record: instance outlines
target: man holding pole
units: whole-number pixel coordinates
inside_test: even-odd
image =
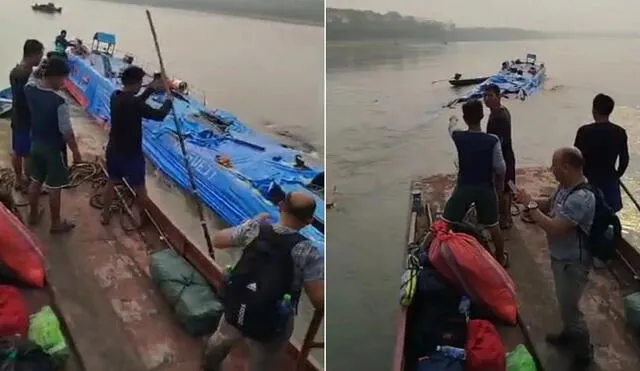
[[[146,207],[148,198],[145,185],[145,161],[142,149],[142,118],[162,122],[172,108],[172,101],[168,98],[159,109],[149,106],[145,101],[155,92],[165,90],[162,78],[154,79],[144,91],[138,96],[145,73],[142,68],[135,66],[130,66],[123,71],[121,78],[123,88],[114,92],[111,98],[110,108],[111,112],[111,127],[106,152],[106,164],[109,180],[104,190],[103,199],[104,204],[101,219],[102,225],[108,225],[110,221],[111,207],[115,193],[115,186],[124,178],[135,191],[137,205],[140,211],[140,221],[144,220],[144,211]]]

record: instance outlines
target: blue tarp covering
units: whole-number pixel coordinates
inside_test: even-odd
[[[483,82],[453,101],[448,104],[448,106],[461,102],[473,99],[482,99],[485,87],[490,84],[496,84],[501,90],[502,94],[509,96],[516,96],[523,99],[536,93],[540,90],[546,77],[546,70],[544,66],[536,66],[538,72],[534,75],[527,73],[521,75],[516,73],[505,71],[501,71]],[[533,66],[530,64],[521,65],[527,67]]]
[[[97,32],[94,36],[94,40],[105,43],[110,44],[116,44],[116,39],[115,35],[108,33],[101,32]]]
[[[269,212],[276,221],[279,217],[278,208],[264,196],[275,186],[287,192],[296,190],[310,192],[318,202],[314,217],[324,225],[324,199],[305,188],[317,175],[324,173],[322,168],[294,168],[296,151],[285,147],[248,127],[227,111],[207,109],[203,104],[187,97],[187,99],[174,99],[174,111],[180,121],[187,151],[201,200],[229,224],[236,225],[260,213]],[[76,56],[69,57],[72,72],[69,78],[88,101],[87,111],[95,117],[108,121],[110,117],[109,106],[110,94],[120,86],[117,78],[104,78],[104,71],[112,70],[115,74],[123,67],[122,62],[114,58],[102,55],[92,55],[91,63]],[[165,174],[183,188],[189,190],[190,185],[176,131],[173,114],[171,114],[161,123],[149,121],[144,121],[143,146],[145,155]],[[302,232],[324,254],[324,233],[309,225]],[[217,164],[216,155],[227,156],[234,167],[229,169]],[[151,97],[148,102],[151,106],[159,106],[164,97]]]

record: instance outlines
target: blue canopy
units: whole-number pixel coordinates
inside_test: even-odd
[[[99,41],[97,42],[101,42],[109,44],[116,44],[116,38],[114,34],[107,33],[103,32],[96,32],[93,39]]]

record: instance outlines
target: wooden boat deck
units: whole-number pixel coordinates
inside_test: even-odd
[[[568,369],[568,358],[544,342],[545,333],[558,331],[560,325],[558,311],[556,303],[545,235],[537,226],[523,222],[516,215],[513,228],[505,232],[506,248],[510,253],[511,258],[509,271],[517,285],[523,324],[531,339],[533,348],[539,356],[543,369],[549,371],[558,371]],[[582,299],[581,306],[590,329],[595,351],[596,364],[590,370],[622,371],[637,369],[640,359],[640,354],[637,340],[625,327],[621,306],[623,296],[639,288],[628,267],[619,258],[607,268],[597,269],[592,272],[587,290]],[[414,180],[411,185],[412,191],[417,191],[423,202],[417,209],[428,207],[436,219],[442,212],[445,201],[453,191],[455,174],[425,177]],[[555,188],[555,182],[550,172],[543,168],[528,168],[517,170],[517,184],[526,189],[534,196],[550,195]],[[518,327],[503,327],[499,328],[508,351],[512,350],[519,344],[526,344],[525,329]],[[401,316],[396,352],[395,371],[402,370],[402,351],[404,347],[405,317]],[[410,223],[408,234],[410,239],[424,232],[428,225],[426,212],[417,216],[415,225]],[[620,248],[621,255],[629,262],[636,261],[640,253],[625,242]]]
[[[41,224],[33,230],[47,248],[46,253],[48,287],[43,290],[23,290],[29,305],[35,313],[44,304],[51,305],[58,313],[67,331],[67,339],[74,352],[64,371],[88,370],[93,371],[200,371],[201,352],[206,338],[194,338],[185,333],[168,304],[154,286],[149,273],[150,253],[170,246],[185,253],[187,260],[199,270],[215,288],[220,282],[221,267],[203,253],[165,213],[163,208],[153,203],[147,212],[155,223],[139,231],[129,232],[129,217],[125,215],[121,224],[118,215],[114,215],[111,225],[106,228],[99,223],[99,211],[90,205],[89,200],[94,191],[89,183],[63,191],[62,216],[72,219],[78,225],[69,235],[53,236],[48,233],[48,210],[46,197],[41,198],[41,207],[47,210]],[[89,119],[79,106],[72,105],[72,116],[78,142],[85,161],[103,155],[106,133]],[[323,368],[311,358],[298,361],[298,356],[302,352],[300,343],[292,340],[280,356],[279,370],[317,371]],[[247,350],[243,346],[233,350],[223,366],[224,371],[241,371],[247,369]],[[322,316],[316,313],[310,320],[319,326]],[[0,158],[0,164],[9,166],[8,158]],[[20,196],[16,196],[18,203],[25,201]]]

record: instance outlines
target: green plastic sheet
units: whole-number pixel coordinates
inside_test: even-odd
[[[511,352],[507,354],[507,371],[537,371],[535,363],[533,358],[527,349],[524,345],[520,344]]]
[[[49,306],[44,306],[39,312],[30,316],[29,339],[40,346],[44,351],[52,357],[57,364],[62,363],[69,357],[70,351],[61,328],[61,325],[53,309]]]

